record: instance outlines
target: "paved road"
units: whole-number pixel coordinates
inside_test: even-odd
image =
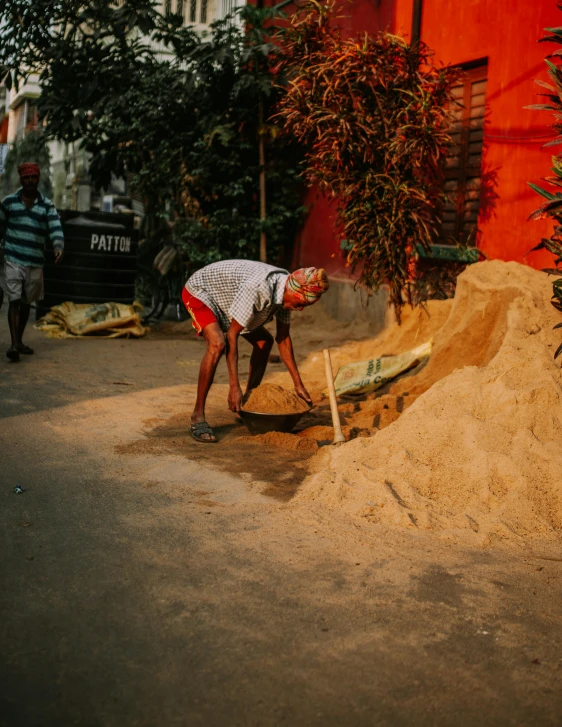
[[[210,451],[188,441],[178,427],[191,395],[202,345],[190,337],[171,339],[156,336],[142,341],[51,341],[31,333],[37,355],[16,365],[0,361],[0,488],[1,568],[0,719],[1,727],[179,727],[247,725],[559,725],[562,708],[560,637],[562,633],[561,563],[537,549],[524,555],[463,549],[432,539],[400,533],[373,536],[330,518],[292,508],[288,499],[268,496],[267,475],[259,476],[259,451],[254,457],[254,468],[213,464]],[[221,372],[213,405],[219,417],[225,380]],[[0,354],[7,345],[4,309],[0,326]],[[26,492],[14,495],[13,485],[21,484]],[[223,426],[234,426],[226,413]]]

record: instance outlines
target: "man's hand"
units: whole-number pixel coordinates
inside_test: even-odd
[[[57,264],[61,262],[63,258],[64,254],[63,250],[59,248],[55,248],[54,250],[55,264]]]
[[[228,401],[228,405],[230,410],[234,412],[239,412],[241,408],[243,395],[242,396],[242,391],[239,385],[235,386],[231,386],[229,390]]]
[[[302,383],[299,384],[295,386],[295,390],[296,394],[306,402],[311,405],[312,404],[312,400],[310,396]]]

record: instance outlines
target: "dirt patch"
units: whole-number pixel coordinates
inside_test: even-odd
[[[334,437],[334,431],[332,426],[326,425],[313,425],[297,433],[297,436],[302,438],[313,439],[320,446],[331,443]]]
[[[293,391],[286,390],[282,387],[276,384],[263,384],[254,389],[245,397],[243,409],[250,412],[255,412],[269,414],[288,414],[304,412],[310,407]]]
[[[314,438],[302,437],[289,433],[275,432],[273,431],[251,437],[241,437],[239,442],[244,445],[248,444],[252,445],[261,443],[268,445],[290,450],[295,450],[316,452],[318,448],[318,444]]]
[[[407,393],[398,395],[390,394],[382,395],[372,394],[365,396],[354,402],[345,402],[339,405],[339,410],[343,433],[347,440],[372,436],[395,421],[418,397]],[[312,450],[333,443],[334,435],[330,408],[327,398],[319,394],[320,402],[301,419],[295,432],[291,434],[273,432],[253,437],[244,437],[240,439],[240,444],[259,442],[287,450],[304,449]],[[307,444],[308,440],[317,444]]]

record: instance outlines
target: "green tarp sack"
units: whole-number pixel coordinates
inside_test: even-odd
[[[433,341],[429,341],[414,349],[398,355],[380,357],[360,362],[348,364],[339,368],[334,383],[336,395],[347,394],[357,395],[371,392],[381,387],[392,379],[421,363],[429,357],[431,353]]]

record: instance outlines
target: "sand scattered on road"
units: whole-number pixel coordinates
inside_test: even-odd
[[[253,436],[244,436],[236,438],[237,443],[260,444],[277,447],[290,450],[312,451],[313,452],[318,449],[318,442],[312,437],[301,437],[291,433],[275,432],[273,431]]]

